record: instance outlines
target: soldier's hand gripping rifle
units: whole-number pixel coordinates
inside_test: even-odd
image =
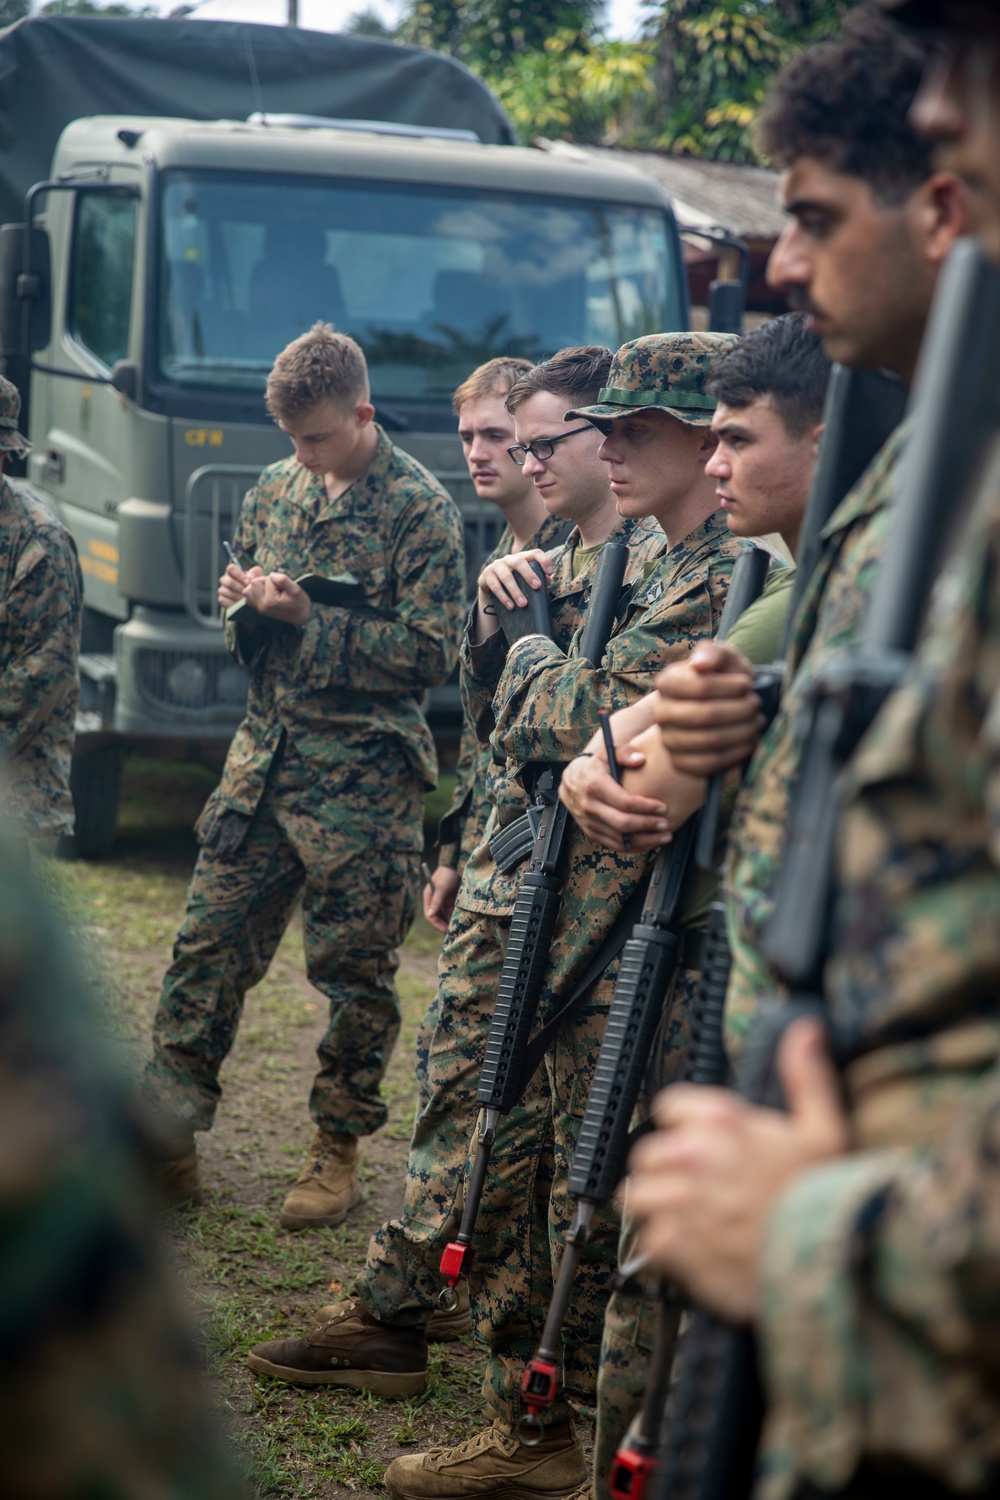
[[[935,578],[969,500],[973,481],[989,444],[1000,428],[1000,271],[985,262],[977,246],[966,240],[953,250],[941,282],[921,356],[913,405],[913,430],[902,467],[892,534],[860,649],[831,662],[814,689],[809,737],[805,743],[774,915],[766,936],[766,952],[793,996],[765,1007],[751,1038],[740,1079],[740,1092],[753,1102],[781,1107],[774,1060],[786,1026],[801,1015],[823,1015],[822,978],[829,942],[834,889],[834,850],[840,778],[845,764],[888,695],[895,689],[914,649]],[[694,1316],[684,1342],[656,1490],[659,1500],[741,1500],[750,1493],[764,1407],[752,1335],[699,1310]],[[831,1038],[838,1062],[846,1061],[845,1051]]]
[[[517,1427],[521,1441],[529,1446],[541,1440],[544,1430],[540,1414],[551,1407],[558,1392],[562,1328],[574,1281],[596,1207],[610,1199],[624,1174],[631,1123],[679,956],[684,931],[680,921],[685,882],[699,819],[693,816],[683,825],[668,848],[657,855],[640,919],[623,948],[619,971],[568,1181],[575,1208],[539,1346],[525,1371],[520,1392],[526,1411]],[[771,558],[766,550],[755,547],[741,554],[734,567],[717,638],[723,639],[743,612],[761,594]]]
[[[440,1295],[442,1307],[454,1306],[456,1285],[471,1269],[475,1225],[500,1116],[514,1107],[523,1092],[525,1060],[530,1036],[548,965],[561,899],[563,880],[562,863],[571,821],[558,796],[561,765],[545,769],[534,787],[540,819],[529,865],[516,897],[476,1099],[480,1112],[476,1153],[467,1184],[459,1234],[443,1250],[439,1269],[449,1284]],[[580,643],[580,656],[599,667],[614,626],[628,555],[627,545],[607,542],[601,552]]]
[[[831,516],[903,415],[905,389],[897,379],[877,373],[856,374],[834,364],[824,410],[824,442],[814,476],[800,538],[797,572],[786,630],[786,640],[820,552],[821,535]],[[682,1302],[675,1286],[661,1279],[657,1287],[657,1322],[640,1417],[616,1454],[608,1485],[614,1500],[641,1500],[656,1469]],[[721,897],[712,904],[706,935],[698,995],[693,1009],[691,1042],[682,1081],[719,1088],[728,1082],[728,1069],[722,1041],[723,1014],[731,967],[725,901]],[[717,834],[725,778],[722,774],[711,778],[700,820],[695,857],[701,869],[715,870]],[[777,710],[784,673],[783,661],[758,670],[754,683],[768,724]],[[649,1262],[642,1255],[621,1271],[620,1282],[628,1286]]]

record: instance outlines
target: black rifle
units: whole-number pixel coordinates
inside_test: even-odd
[[[472,1269],[474,1229],[500,1117],[515,1105],[523,1092],[527,1047],[544,982],[561,901],[563,881],[562,863],[572,821],[557,797],[562,766],[546,767],[535,784],[535,798],[542,811],[530,863],[516,898],[476,1099],[481,1112],[475,1159],[467,1183],[459,1234],[443,1250],[439,1269],[450,1285],[440,1294],[442,1307],[454,1306],[454,1287]],[[607,542],[601,552],[580,644],[580,656],[597,666],[601,662],[615,622],[628,555],[627,545]]]
[[[694,816],[683,825],[668,848],[657,855],[640,920],[623,948],[619,971],[568,1181],[568,1190],[576,1202],[539,1347],[526,1369],[520,1392],[526,1411],[518,1426],[522,1443],[540,1442],[544,1430],[539,1413],[550,1408],[558,1392],[561,1334],[574,1280],[596,1207],[610,1199],[624,1174],[631,1119],[637,1103],[673,976],[678,964],[684,931],[680,918],[686,878],[699,820]],[[771,558],[765,549],[753,548],[741,554],[735,563],[718,634],[721,640],[762,591]]]
[[[800,534],[797,572],[785,632],[786,645],[791,626],[821,552],[821,535],[828,521],[902,418],[907,394],[900,380],[883,372],[852,372],[836,363],[832,370],[823,415],[824,437]],[[618,1450],[608,1485],[614,1500],[641,1500],[655,1470],[682,1304],[675,1287],[661,1280],[657,1286],[658,1312],[656,1331],[639,1422]],[[699,991],[692,1018],[692,1041],[683,1081],[718,1087],[729,1081],[722,1039],[723,1014],[731,967],[725,901],[713,902],[707,930]],[[715,869],[715,852],[725,776],[711,777],[701,817],[695,856],[702,869]],[[754,684],[769,723],[777,710],[784,673],[782,662],[758,670]],[[648,1264],[645,1256],[622,1269],[620,1284],[634,1287],[636,1275]]]
[[[740,1092],[754,1102],[781,1106],[775,1059],[782,1034],[799,1015],[825,1015],[821,980],[829,943],[834,892],[834,844],[842,770],[887,696],[895,689],[915,647],[937,572],[968,506],[978,468],[1000,425],[1000,270],[987,264],[973,241],[963,241],[953,249],[937,295],[922,353],[913,404],[913,430],[903,464],[893,531],[860,648],[830,662],[814,692],[810,730],[793,801],[790,836],[765,949],[793,997],[764,1006],[741,1071]],[[684,1340],[657,1489],[660,1500],[737,1500],[750,1493],[764,1407],[752,1334],[698,1310]],[[842,1064],[850,1055],[842,1043],[833,1050]]]

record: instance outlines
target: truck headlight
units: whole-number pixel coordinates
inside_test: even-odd
[[[208,684],[208,674],[203,665],[193,658],[183,658],[170,669],[167,675],[167,688],[172,699],[181,704],[194,707],[199,705],[205,701]]]

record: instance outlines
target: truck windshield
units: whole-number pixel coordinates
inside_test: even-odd
[[[617,345],[642,333],[681,327],[683,315],[673,241],[664,212],[651,208],[470,189],[422,188],[400,183],[302,179],[176,171],[165,173],[162,197],[159,362],[161,375],[176,386],[260,388],[278,351],[320,318],[355,336],[366,352],[376,397],[423,400],[446,397],[475,365],[500,354],[540,359],[571,343]]]

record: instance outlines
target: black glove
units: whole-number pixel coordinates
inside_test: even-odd
[[[217,804],[206,813],[201,821],[198,833],[202,846],[212,850],[221,858],[230,858],[240,849],[252,820],[251,816]]]

